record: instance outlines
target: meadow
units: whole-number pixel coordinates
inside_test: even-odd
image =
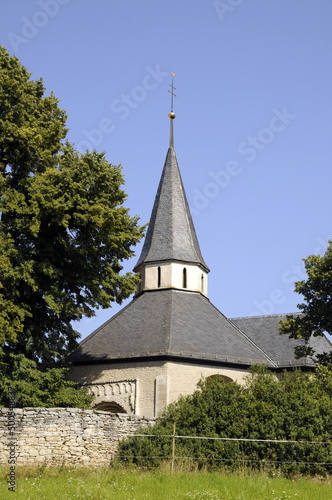
[[[5,500],[9,499],[22,500],[40,500],[53,499],[70,500],[74,499],[87,500],[204,500],[319,500],[332,500],[332,478],[317,478],[299,477],[290,479],[259,473],[240,472],[234,473],[180,472],[176,471],[172,474],[167,470],[149,471],[120,468],[111,469],[63,468],[16,468],[16,481],[17,487],[15,492],[8,491],[6,476],[8,468],[2,466],[0,476],[0,499]]]

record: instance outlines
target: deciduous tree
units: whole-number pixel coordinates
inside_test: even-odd
[[[123,178],[120,166],[111,165],[103,154],[95,151],[79,154],[66,139],[66,114],[58,107],[58,101],[53,94],[46,95],[42,80],[34,81],[16,57],[12,57],[0,46],[0,344],[4,362],[9,362],[11,354],[21,354],[41,367],[50,366],[77,346],[78,333],[73,330],[72,322],[93,314],[96,307],[108,308],[113,301],[120,303],[136,289],[138,277],[131,273],[121,274],[123,261],[133,255],[133,247],[142,237],[144,228],[138,225],[138,217],[131,217],[128,209],[123,206],[127,196],[122,189]]]
[[[325,253],[324,256],[312,255],[304,259],[305,268],[307,275],[307,279],[295,283],[295,291],[304,297],[304,302],[297,305],[302,314],[292,315],[288,315],[286,320],[281,321],[280,334],[288,334],[290,338],[300,339],[304,339],[304,344],[295,348],[297,357],[310,356],[314,356],[321,362],[332,360],[332,355],[330,351],[323,354],[316,354],[310,344],[310,339],[314,336],[323,336],[325,333],[332,334],[332,240],[331,240]]]

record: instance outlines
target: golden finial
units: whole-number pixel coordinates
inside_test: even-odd
[[[174,86],[174,77],[176,76],[175,73],[171,73],[172,79],[172,83],[168,85],[171,87],[171,88],[172,89],[167,91],[171,94],[171,111],[168,115],[169,118],[173,120],[176,116],[176,115],[173,111],[173,105],[174,97],[176,97],[174,90],[176,90],[176,88]]]

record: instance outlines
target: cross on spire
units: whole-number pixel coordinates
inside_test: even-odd
[[[175,73],[171,73],[172,79],[172,83],[168,85],[171,87],[171,88],[172,89],[167,91],[171,94],[171,113],[173,113],[173,105],[174,97],[176,97],[176,95],[173,91],[177,89],[174,86],[174,77],[176,76]]]

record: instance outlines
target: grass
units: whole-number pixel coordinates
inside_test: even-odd
[[[238,473],[176,472],[172,475],[166,471],[149,472],[135,469],[133,470],[121,468],[117,469],[49,468],[16,468],[17,488],[15,492],[8,491],[6,479],[8,468],[2,467],[0,471],[0,499],[5,500],[9,499],[22,500],[37,500],[52,499],[71,500],[75,499],[86,500],[173,500],[177,499],[190,500],[314,500],[332,500],[332,479],[314,479],[301,477],[296,479],[288,479],[280,477],[272,477],[262,474]]]

